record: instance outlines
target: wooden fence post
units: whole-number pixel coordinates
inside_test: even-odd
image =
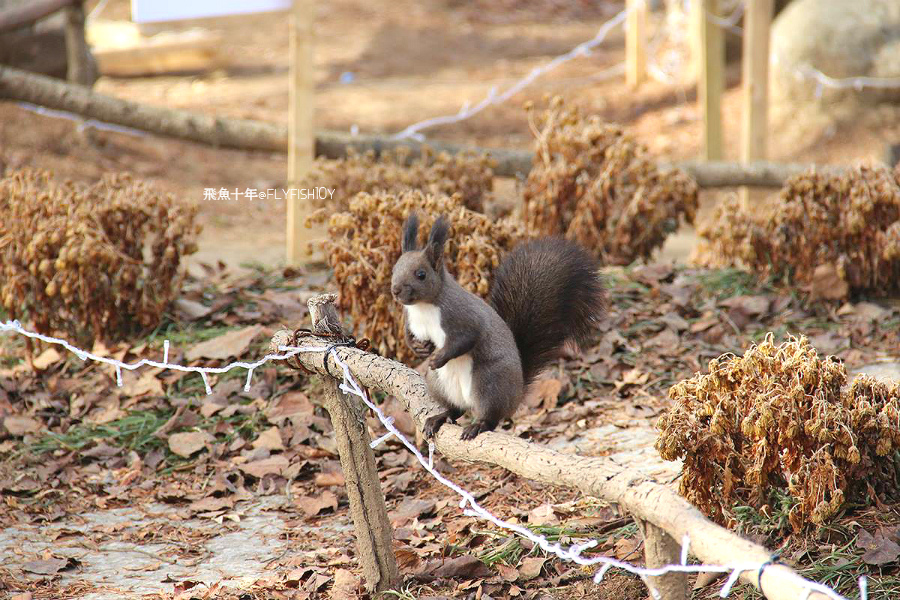
[[[65,20],[64,33],[65,37],[67,61],[67,81],[91,87],[98,77],[96,64],[91,55],[85,36],[85,15],[83,2],[79,0],[63,8]]]
[[[636,87],[643,83],[647,77],[646,37],[647,5],[647,0],[627,0],[626,6],[628,11],[626,19],[626,84],[632,87]]]
[[[706,160],[721,160],[723,156],[723,145],[721,99],[724,86],[724,66],[725,61],[724,34],[720,26],[707,19],[707,14],[718,15],[719,0],[692,0],[698,4],[698,9],[694,11],[694,18],[698,20],[697,29],[700,34],[700,52],[701,52],[699,85],[699,96],[703,122],[703,152],[702,157]]]
[[[680,563],[681,547],[666,531],[647,521],[635,519],[642,533],[644,540],[645,561],[647,568],[656,568]],[[647,584],[657,591],[661,600],[687,600],[690,596],[688,586],[688,577],[687,573],[672,572],[658,577],[648,577]]]
[[[742,93],[742,126],[741,159],[744,163],[766,158],[767,150],[768,106],[768,75],[771,21],[773,12],[773,0],[748,0],[744,20],[742,79],[743,88]],[[749,206],[749,189],[745,187],[740,190],[741,200],[745,207]]]
[[[291,194],[287,201],[287,263],[291,265],[299,264],[307,243],[312,241],[312,231],[304,225],[310,210],[309,201],[300,197],[299,183],[310,171],[314,155],[314,128],[313,120],[314,108],[313,51],[313,0],[294,0],[291,14],[290,37],[290,67],[288,165],[287,181]]]
[[[326,382],[325,406],[331,417],[356,534],[358,553],[368,590],[380,592],[397,587],[402,582],[392,549],[392,531],[379,478],[366,422],[367,408],[358,398],[340,391],[338,380],[332,379]],[[308,304],[314,333],[335,336],[344,335],[334,303],[336,294],[325,294],[309,299]],[[342,371],[327,354],[323,360],[329,361],[331,372],[341,377]]]

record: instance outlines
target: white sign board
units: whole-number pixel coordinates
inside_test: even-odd
[[[292,0],[139,0],[132,0],[132,21],[139,23],[186,20],[191,19],[221,16],[286,10],[291,8]]]

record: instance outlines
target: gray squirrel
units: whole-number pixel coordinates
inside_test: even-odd
[[[446,411],[427,419],[422,433],[431,439],[446,421],[454,421],[468,410],[476,419],[462,431],[462,439],[473,439],[481,432],[494,430],[501,420],[512,416],[532,382],[549,363],[559,357],[563,346],[570,340],[582,345],[588,341],[605,308],[605,293],[597,261],[577,244],[556,236],[521,243],[503,259],[494,274],[488,302],[462,288],[444,266],[444,246],[449,234],[449,224],[442,215],[435,221],[424,248],[418,248],[418,215],[411,213],[403,226],[402,254],[393,267],[391,287],[393,297],[405,307],[407,341],[418,356],[431,355],[426,381],[429,393]]]

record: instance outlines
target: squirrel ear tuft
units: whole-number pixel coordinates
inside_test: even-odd
[[[432,266],[436,269],[442,261],[444,246],[449,234],[449,224],[446,218],[442,214],[435,222],[430,232],[426,249],[426,254],[428,259]]]
[[[417,213],[413,212],[407,218],[403,227],[402,241],[401,248],[403,252],[413,251],[417,249],[417,240],[419,221]]]

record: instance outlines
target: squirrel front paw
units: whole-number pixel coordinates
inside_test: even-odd
[[[429,362],[429,368],[433,370],[437,370],[445,366],[448,361],[439,353],[432,356]]]
[[[479,420],[476,421],[464,428],[460,437],[463,440],[471,440],[478,436],[482,432],[492,431],[496,426],[496,424],[491,424],[487,422]]]
[[[417,358],[424,358],[432,354],[435,349],[434,343],[428,340],[420,340],[411,335],[407,329],[406,336],[407,344]]]
[[[450,412],[447,411],[428,418],[425,422],[423,428],[423,434],[426,439],[433,439],[436,433],[445,422],[452,419]]]

